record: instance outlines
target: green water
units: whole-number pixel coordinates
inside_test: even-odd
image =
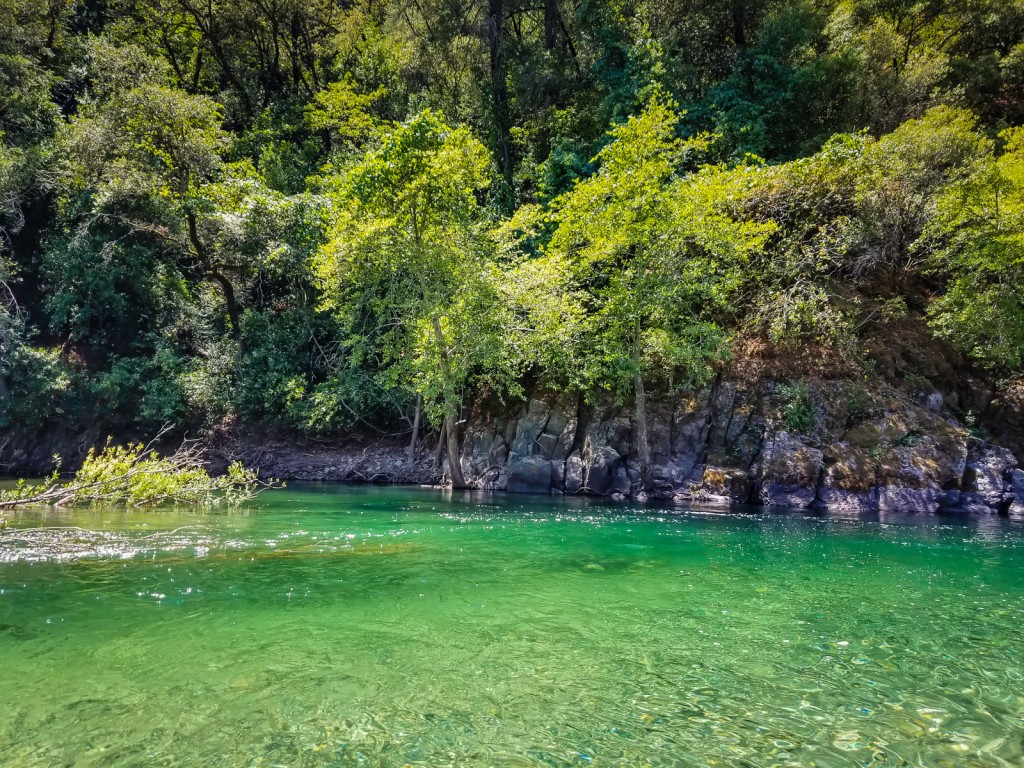
[[[0,541],[0,765],[16,766],[1024,766],[1024,529],[1002,519],[963,523],[935,518],[889,522],[773,514],[717,515],[507,496],[446,497],[440,492],[306,487],[266,493],[259,509],[229,514],[97,511],[16,517]]]

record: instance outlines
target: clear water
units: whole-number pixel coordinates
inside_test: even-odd
[[[508,496],[449,497],[429,491],[305,487],[267,493],[258,508],[242,513],[120,512],[113,510],[17,516],[0,540],[0,765],[11,766],[1024,766],[1024,530],[1008,521],[866,521],[777,514],[715,515]]]

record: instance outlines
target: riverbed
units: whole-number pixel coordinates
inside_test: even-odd
[[[0,545],[0,765],[9,766],[1010,766],[1024,766],[1024,525],[999,518],[843,517],[763,511],[726,513],[570,499],[309,485],[265,492],[250,508],[232,511],[90,509],[70,512],[28,511],[13,515]]]

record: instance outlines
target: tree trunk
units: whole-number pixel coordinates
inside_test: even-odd
[[[227,314],[231,327],[230,332],[233,339],[236,343],[237,355],[237,364],[239,375],[241,375],[242,363],[245,351],[240,322],[240,313],[233,285],[229,279],[221,273],[215,271],[208,274],[220,284],[225,297]]]
[[[210,259],[204,243],[199,236],[195,214],[191,211],[186,214],[189,238],[191,243],[207,277],[214,279],[221,287],[225,300],[230,327],[230,333],[237,346],[237,364],[239,375],[241,375],[241,367],[244,354],[244,342],[242,337],[240,321],[240,312],[233,284],[228,277],[214,267]]]
[[[513,170],[511,152],[511,141],[507,115],[508,90],[506,81],[505,54],[503,43],[504,0],[489,0],[489,17],[486,29],[490,54],[492,100],[498,168],[507,188],[506,192],[510,195],[513,188]]]
[[[453,488],[465,488],[466,484],[462,471],[459,455],[457,419],[458,419],[458,404],[446,394],[444,403],[445,421],[445,426],[447,433],[447,447]],[[439,349],[441,367],[446,386],[451,382],[449,351],[441,326],[439,318],[435,315],[431,319],[437,345]]]
[[[645,393],[642,374],[638,373],[635,378],[637,452],[640,465],[641,481],[641,490],[647,490],[650,468],[650,453],[646,410]]]
[[[544,27],[545,49],[550,50],[554,48],[556,39],[556,30],[559,20],[559,16],[557,0],[544,0]]]
[[[416,457],[418,438],[420,427],[423,399],[422,394],[418,394],[416,407],[412,430],[412,434],[408,453],[410,462],[414,462]]]
[[[447,449],[453,488],[458,489],[467,487],[461,466],[458,436],[458,411],[452,410],[446,415],[447,431]]]
[[[741,48],[745,48],[747,44],[745,31],[746,25],[746,15],[745,0],[734,0],[731,11],[733,27],[733,36],[735,45]]]
[[[6,376],[2,370],[0,370],[0,401],[6,400],[9,395],[9,389],[7,381]]]
[[[434,468],[437,469],[440,465],[444,447],[446,442],[447,428],[447,423],[443,422],[438,437],[438,441],[435,449],[434,462]]]

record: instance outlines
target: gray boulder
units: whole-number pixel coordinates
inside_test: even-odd
[[[573,452],[566,460],[564,465],[563,484],[565,494],[575,494],[580,493],[583,487],[585,472],[585,466],[583,460],[578,452]]]
[[[507,491],[514,493],[527,493],[550,494],[551,490],[553,466],[550,460],[537,456],[529,456],[525,457],[515,457],[509,462],[508,470]]]
[[[1010,504],[1008,510],[1009,515],[1016,519],[1024,519],[1024,470],[1018,468],[1011,470],[1009,474],[1010,496]]]
[[[592,450],[584,459],[585,472],[584,477],[584,490],[591,493],[602,495],[615,491],[624,492],[629,490],[630,485],[621,456],[617,451],[609,446],[605,445]]]
[[[1005,501],[1009,500],[1011,488],[1008,478],[1009,473],[1016,468],[1018,463],[1012,452],[1004,448],[976,439],[970,439],[968,446],[968,455],[963,480],[964,491],[962,504],[967,503],[977,507],[983,505],[997,511]]]

